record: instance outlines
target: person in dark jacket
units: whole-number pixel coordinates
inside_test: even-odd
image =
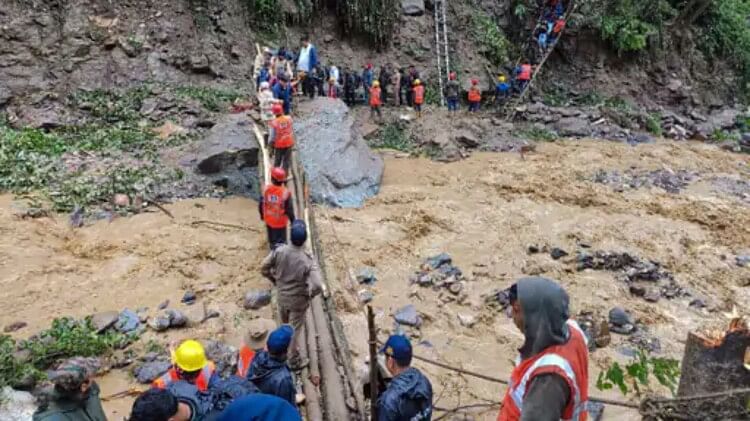
[[[286,76],[280,76],[278,82],[273,86],[272,91],[275,98],[283,101],[283,107],[285,115],[291,115],[292,107],[292,88],[291,84]]]
[[[296,391],[291,371],[287,364],[288,349],[295,329],[288,325],[282,325],[270,334],[266,344],[267,349],[255,355],[247,375],[249,380],[263,393],[277,396],[287,401],[292,405],[296,405],[295,399]]]
[[[410,342],[405,336],[397,335],[391,335],[382,350],[386,357],[386,368],[394,376],[387,388],[378,400],[378,421],[399,421],[403,420],[416,421],[430,421],[432,414],[432,389],[430,381],[417,369],[410,366],[412,355],[412,348]]]
[[[33,416],[33,421],[106,421],[107,419],[104,413],[99,395],[100,391],[99,387],[92,379],[99,367],[98,359],[76,357],[62,363],[57,370],[50,373],[49,378],[55,386],[47,395],[48,402],[40,406]]]
[[[384,64],[381,68],[379,76],[379,80],[381,89],[381,101],[383,105],[386,105],[388,100],[388,87],[391,83],[391,71],[388,64]]]
[[[194,403],[180,399],[171,392],[165,389],[152,388],[137,397],[132,407],[129,421],[192,421],[198,419],[198,414]]]
[[[348,68],[345,68],[344,73],[344,87],[345,103],[349,106],[353,106],[356,100],[355,96],[359,83],[358,77],[356,73]]]
[[[402,75],[400,79],[400,94],[402,97],[400,100],[401,105],[407,104],[410,108],[413,106],[413,101],[411,93],[413,80],[408,72],[405,72],[404,69],[401,69]]]
[[[282,399],[275,396],[264,394],[254,394],[239,399],[233,402],[219,417],[217,421],[253,421],[257,420],[268,421],[301,421],[301,417],[295,407]]]

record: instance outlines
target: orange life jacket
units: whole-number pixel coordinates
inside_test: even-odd
[[[468,94],[468,98],[469,102],[480,102],[481,100],[481,91],[476,86],[472,86],[469,90]]]
[[[294,144],[294,138],[292,120],[290,116],[281,115],[277,117],[271,122],[271,126],[275,131],[274,147],[280,149],[291,148]]]
[[[290,197],[290,193],[284,186],[268,185],[264,191],[263,200],[263,215],[265,223],[270,227],[275,229],[286,228],[288,221],[288,216],[286,215],[285,206],[286,202]]]
[[[533,357],[519,362],[512,371],[509,387],[506,392],[497,421],[516,421],[521,419],[521,412],[527,388],[535,377],[539,375],[552,373],[560,376],[567,382],[571,395],[562,415],[562,420],[586,421],[587,417],[588,383],[588,349],[585,335],[576,322],[569,320],[567,324],[570,335],[569,341],[564,344],[549,347]]]
[[[553,28],[553,33],[558,34],[564,29],[566,23],[564,19],[558,19],[555,23],[555,24]]]
[[[522,64],[520,74],[518,75],[518,79],[521,80],[530,80],[532,71],[531,65],[527,64]]]
[[[424,103],[424,97],[425,89],[423,85],[418,85],[414,87],[414,103],[418,105],[420,105]]]
[[[382,105],[381,96],[381,88],[379,87],[371,87],[369,93],[369,105],[374,107]]]
[[[242,378],[246,378],[248,371],[253,360],[255,355],[255,351],[249,347],[247,345],[243,344],[239,351],[237,366],[237,376]]]
[[[208,390],[209,382],[215,371],[215,366],[213,362],[209,361],[203,368],[196,379],[194,384],[199,391],[204,391]],[[175,368],[171,368],[170,370],[152,383],[152,387],[161,389],[165,389],[171,383],[181,380],[178,372]]]

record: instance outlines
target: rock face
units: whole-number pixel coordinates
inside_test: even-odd
[[[295,120],[295,133],[300,159],[311,187],[312,200],[342,207],[361,207],[366,199],[375,195],[379,190],[384,168],[383,160],[370,150],[348,112],[348,107],[341,101],[332,101],[327,98],[319,98],[304,103],[299,107],[302,117]]]
[[[32,415],[37,410],[36,400],[31,393],[14,390],[9,387],[5,387],[0,392],[0,414],[2,414],[2,420],[7,421],[28,421],[32,419]]]
[[[401,3],[402,11],[404,15],[415,16],[419,16],[425,14],[425,4],[424,0],[402,0]]]
[[[224,188],[231,193],[253,197],[258,197],[258,175],[257,171],[259,147],[247,117],[242,114],[232,114],[227,116],[213,127],[207,137],[193,152],[189,157],[183,158],[183,162],[189,162],[197,164],[196,172],[208,177],[216,185]]]

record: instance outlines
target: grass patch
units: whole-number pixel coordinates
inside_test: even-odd
[[[194,86],[179,86],[174,89],[175,94],[180,97],[193,99],[198,101],[207,109],[213,112],[217,112],[221,110],[221,106],[230,103],[238,98],[245,96],[239,91],[224,89]]]
[[[608,98],[604,100],[603,105],[606,107],[619,111],[623,112],[627,112],[631,111],[633,107],[628,101],[621,97],[617,96],[613,96]]]
[[[596,91],[592,90],[593,91],[588,91],[582,94],[577,100],[577,104],[584,106],[597,106],[603,104],[605,99],[603,95]]]
[[[646,123],[646,127],[649,132],[650,133],[655,136],[660,137],[662,136],[662,132],[661,119],[662,117],[660,113],[656,112],[657,113],[652,113],[647,116]]]
[[[92,357],[105,354],[115,349],[123,348],[138,338],[134,335],[125,335],[109,330],[101,334],[97,333],[89,318],[78,321],[71,318],[61,318],[53,320],[51,327],[28,339],[17,342],[9,336],[0,334],[0,388],[6,386],[13,386],[26,383],[30,377],[37,381],[45,377],[43,370],[47,369],[57,361],[76,356]],[[28,355],[24,358],[18,358],[16,354],[17,350]]]
[[[151,88],[147,85],[142,86],[122,91],[92,90],[94,91],[79,91],[73,94],[69,98],[69,105],[88,111],[92,117],[99,119],[106,122],[133,122],[141,118],[140,109],[144,100],[151,94]]]
[[[537,127],[531,127],[517,132],[518,136],[540,142],[552,142],[558,139],[557,134],[545,128]]]
[[[390,123],[385,125],[379,132],[379,136],[372,142],[370,142],[370,146],[377,149],[391,149],[409,153],[413,151],[414,145],[404,128],[399,125],[394,123]]]

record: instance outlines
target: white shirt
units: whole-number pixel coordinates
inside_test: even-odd
[[[312,44],[308,44],[308,46],[301,48],[298,59],[297,69],[304,72],[308,73],[311,71],[310,66],[310,51],[312,47]]]

